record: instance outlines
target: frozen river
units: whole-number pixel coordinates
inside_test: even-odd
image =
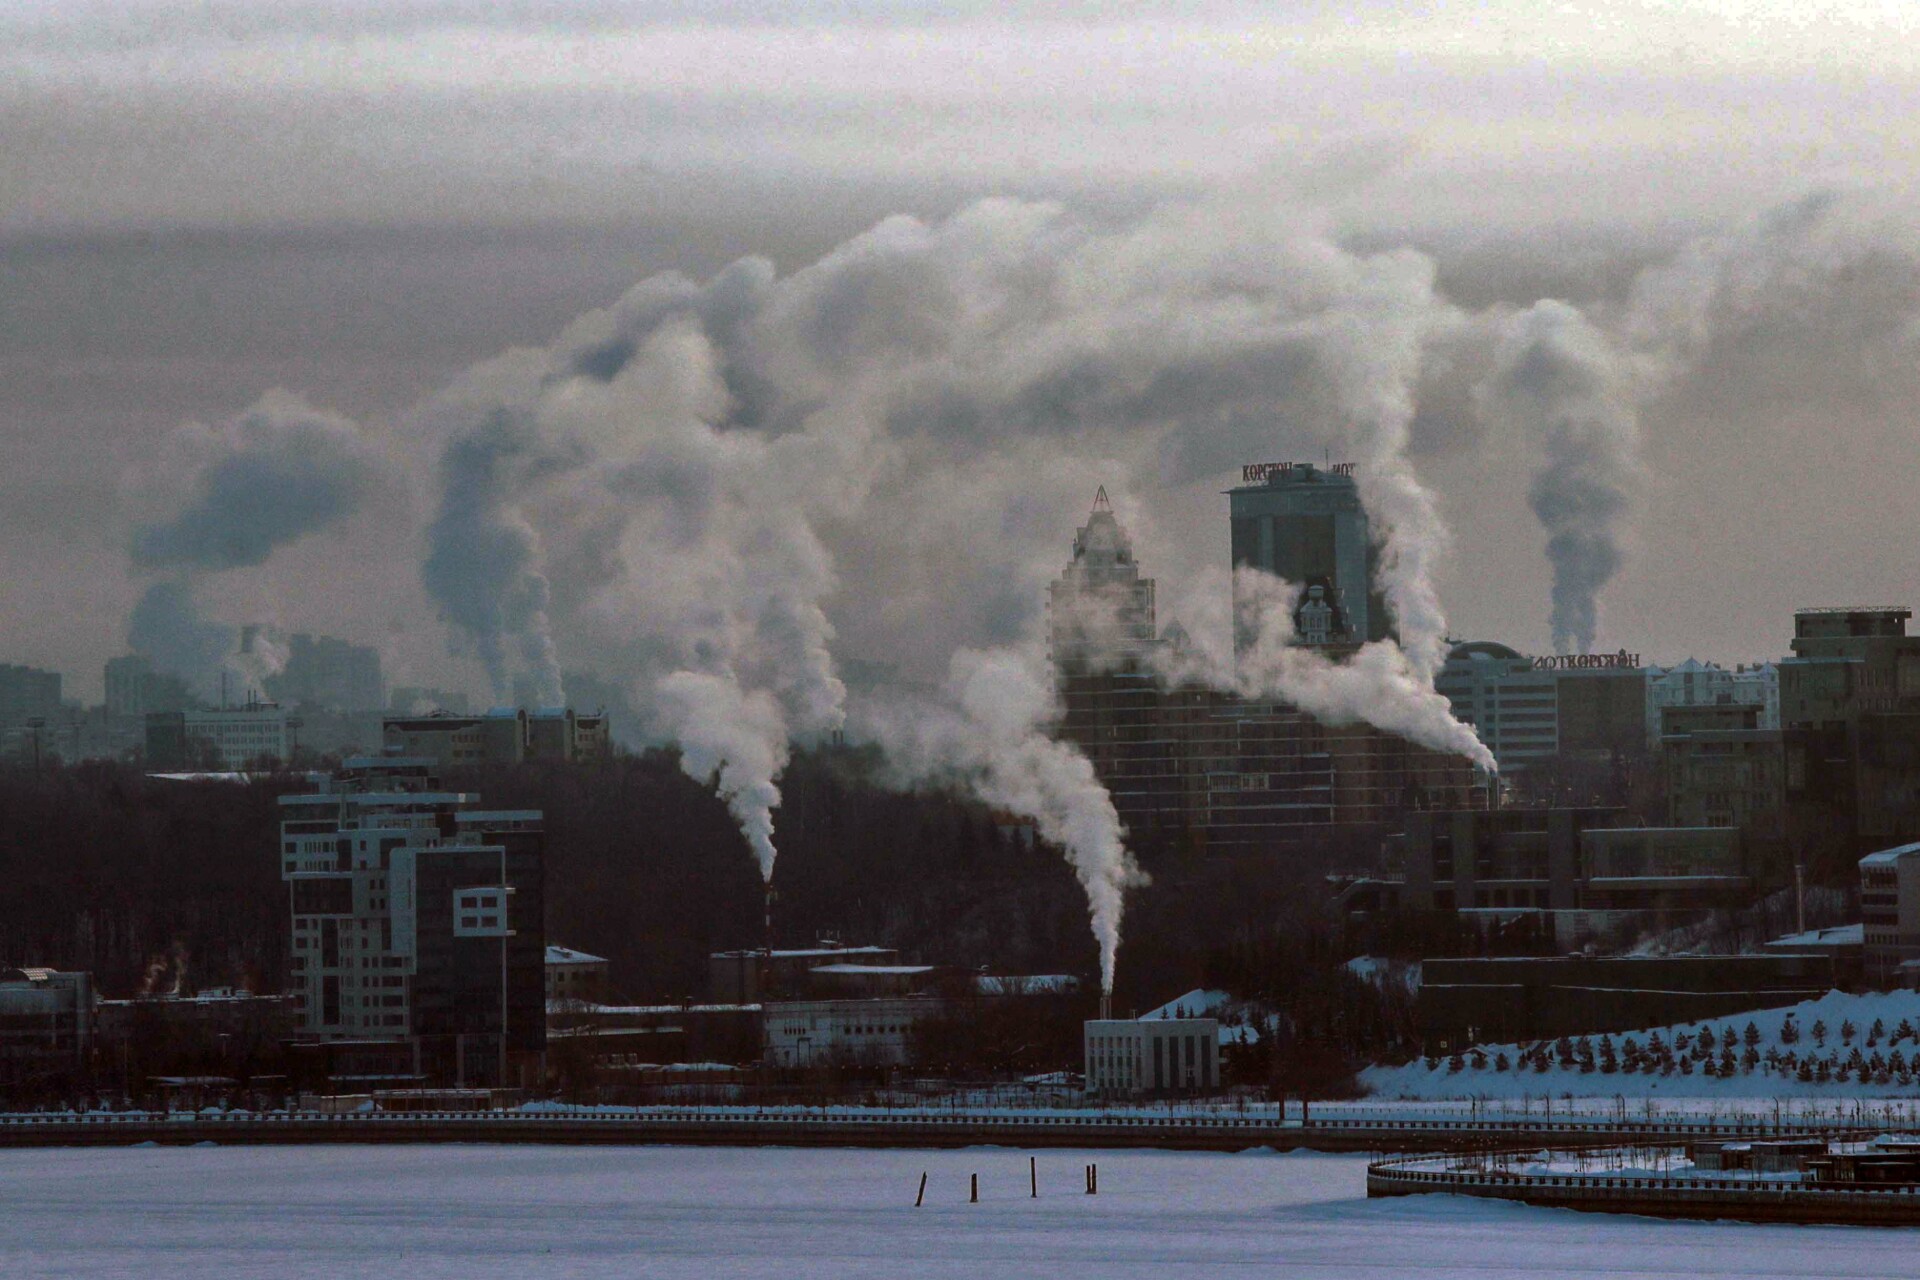
[[[0,1151],[0,1277],[459,1277],[776,1277],[787,1280],[962,1276],[970,1279],[1255,1276],[1686,1277],[1920,1277],[1920,1237],[1866,1228],[1764,1227],[1623,1219],[1437,1197],[1366,1201],[1363,1159],[1349,1156],[1040,1151],[1041,1199],[1029,1199],[1026,1154],[996,1148],[962,1151],[413,1146]],[[1083,1195],[1083,1164],[1099,1162],[1100,1195]],[[926,1207],[911,1207],[922,1170],[930,1174]],[[969,1174],[980,1174],[982,1203],[966,1204]]]

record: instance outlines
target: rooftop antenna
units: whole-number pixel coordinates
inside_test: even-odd
[[[1111,511],[1111,505],[1103,484],[1097,490],[1093,506],[1093,511]]]

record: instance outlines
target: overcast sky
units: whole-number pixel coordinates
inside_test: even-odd
[[[1907,196],[1920,169],[1920,7],[1900,2],[1053,4],[711,3],[17,3],[0,4],[0,512],[0,659],[57,668],[90,700],[156,567],[131,555],[141,529],[177,518],[236,416],[276,389],[361,425],[386,482],[354,490],[351,519],[296,530],[260,563],[226,562],[200,584],[209,613],[230,624],[261,620],[382,645],[394,680],[481,685],[421,583],[424,536],[439,501],[431,398],[473,365],[514,347],[547,347],[573,321],[663,270],[703,280],[747,254],[790,274],[898,212],[936,224],[988,196],[1054,201],[1082,235],[1122,234],[1166,209],[1199,210],[1196,235],[1244,244],[1242,219],[1274,220],[1364,258],[1409,250],[1432,263],[1434,293],[1473,325],[1559,298],[1657,368],[1635,385],[1639,459],[1621,524],[1627,555],[1603,592],[1597,647],[1733,662],[1782,654],[1795,605],[1918,599],[1920,242]],[[1190,423],[1147,446],[1086,428],[1029,470],[1024,444],[952,456],[993,479],[947,510],[924,492],[914,500],[942,541],[1006,548],[1009,577],[983,548],[963,566],[929,550],[924,569],[960,591],[1018,590],[942,623],[949,640],[999,639],[1031,600],[1033,548],[1061,564],[1096,483],[1115,484],[1167,601],[1198,566],[1226,561],[1224,498],[1236,463],[1343,452],[1343,431],[1283,394],[1265,431],[1238,418],[1209,449]],[[1548,649],[1551,570],[1529,492],[1544,446],[1524,430],[1477,418],[1470,352],[1453,371],[1424,362],[1411,456],[1454,535],[1438,581],[1454,635]],[[939,667],[946,659],[857,565],[890,553],[838,532],[839,582],[827,602],[846,657]],[[554,637],[563,666],[605,665],[607,618],[588,623],[596,577],[567,571],[568,538],[552,534]],[[1707,303],[1661,308],[1704,270],[1714,274]],[[873,539],[908,537],[894,507],[873,511]]]

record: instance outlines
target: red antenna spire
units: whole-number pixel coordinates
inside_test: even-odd
[[[1097,490],[1093,506],[1093,511],[1111,511],[1111,506],[1103,484]]]

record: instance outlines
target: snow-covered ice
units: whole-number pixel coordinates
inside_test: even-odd
[[[1164,1280],[1170,1276],[1574,1278],[1578,1277],[1879,1277],[1920,1274],[1911,1233],[1867,1228],[1772,1227],[1616,1218],[1445,1197],[1366,1201],[1363,1159],[1344,1156],[1038,1151],[1042,1199],[1027,1198],[1027,1153],[999,1148],[957,1151],[433,1146],[332,1146],[0,1151],[0,1277],[21,1278],[348,1277],[584,1277],[806,1280],[926,1277]],[[1100,1195],[1083,1195],[1082,1165],[1099,1162]],[[930,1174],[926,1208],[911,1207],[921,1171]],[[966,1204],[968,1176],[981,1175],[982,1204]]]

